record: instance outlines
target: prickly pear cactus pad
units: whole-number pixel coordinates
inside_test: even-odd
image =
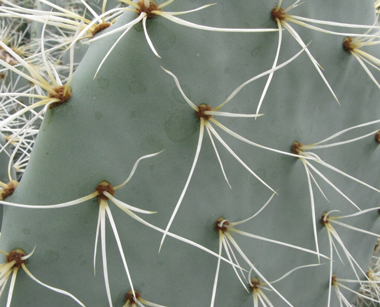
[[[374,275],[367,272],[380,227],[379,145],[375,137],[380,127],[379,57],[377,16],[373,0],[300,1],[221,0],[214,4],[202,0],[157,2],[123,0],[116,8],[90,10],[92,4],[84,4],[91,13],[86,20],[44,0],[51,12],[23,8],[22,3],[0,5],[1,16],[32,21],[42,28],[36,56],[40,61],[24,59],[3,42],[1,50],[19,63],[12,66],[0,57],[3,70],[41,86],[39,95],[8,91],[0,93],[4,103],[17,99],[34,98],[30,105],[2,120],[1,131],[28,120],[44,117],[26,169],[13,194],[0,202],[5,206],[0,245],[3,264],[9,251],[22,249],[26,255],[35,250],[26,267],[39,279],[61,291],[51,291],[35,283],[21,269],[16,280],[3,285],[0,306],[14,306],[173,306],[350,306],[355,300],[363,305],[380,303]],[[57,36],[64,34],[68,72],[60,76],[50,49]],[[82,43],[90,45],[77,67],[75,51]],[[23,136],[32,126],[26,121],[17,132]],[[343,48],[349,36],[357,45]],[[111,23],[92,33],[93,25]]]

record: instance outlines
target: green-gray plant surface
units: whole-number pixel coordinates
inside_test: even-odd
[[[222,0],[212,3],[202,0],[156,2],[122,0],[122,4],[43,0],[34,4],[4,0],[0,6],[0,18],[23,25],[29,35],[19,40],[17,48],[0,39],[0,73],[4,74],[1,94],[0,132],[7,136],[1,143],[1,172],[11,156],[20,179],[12,195],[0,194],[4,210],[0,244],[0,306],[88,306],[252,307],[265,306],[376,306],[380,305],[379,266],[373,251],[379,235],[380,182],[379,178],[380,104],[380,41],[375,2],[371,0],[318,0],[312,1]],[[1,187],[5,190],[10,178],[1,176]],[[34,49],[34,54],[20,52],[22,46]]]

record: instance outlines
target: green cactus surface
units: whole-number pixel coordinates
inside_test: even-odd
[[[52,58],[47,50],[51,33],[60,33],[51,19],[30,20],[46,32],[39,36],[46,45],[46,57],[39,56],[40,74],[54,94],[41,90],[47,102],[31,110],[44,116],[26,169],[14,193],[1,202],[4,206],[0,249],[6,253],[19,248],[31,255],[25,265],[39,281],[66,292],[52,291],[33,281],[21,267],[14,285],[9,280],[0,299],[0,307],[9,304],[8,288],[13,289],[11,307],[42,306],[158,306],[181,307],[204,306],[226,307],[273,306],[351,306],[358,295],[369,297],[360,304],[376,307],[380,291],[367,272],[380,229],[379,213],[380,199],[379,166],[380,153],[375,136],[380,127],[380,103],[379,74],[362,51],[374,58],[380,57],[377,17],[373,0],[322,0],[298,2],[288,10],[279,10],[293,5],[293,1],[243,0],[220,0],[215,4],[196,10],[211,3],[204,0],[176,0],[171,3],[135,3],[125,0],[117,20],[92,38],[78,39],[86,25],[71,33],[72,45],[66,44],[65,58],[70,60],[82,43],[90,45],[78,66],[70,63],[61,84],[55,85]],[[344,49],[343,42],[348,35],[361,44]],[[19,61],[13,68],[30,75],[30,70]],[[2,14],[12,14],[6,1],[0,8]],[[325,30],[320,31],[297,24],[297,20]],[[0,57],[3,70],[11,72],[4,59]],[[11,125],[4,115],[1,130]],[[301,20],[291,15],[325,22],[319,24],[306,19]],[[2,94],[3,103],[15,96]],[[33,116],[30,111],[19,116],[29,119]],[[1,255],[0,263],[9,262],[6,255]],[[182,16],[172,13],[195,10]],[[359,291],[372,283],[369,292]],[[51,14],[60,10],[52,8]]]

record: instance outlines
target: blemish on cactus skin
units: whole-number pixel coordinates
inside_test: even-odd
[[[49,108],[52,109],[68,101],[71,97],[72,93],[70,88],[63,86],[58,86],[54,88],[53,89],[55,93],[56,94],[51,93],[49,94],[49,98],[59,99],[60,100],[49,105]]]
[[[136,4],[140,7],[137,10],[139,16],[143,12],[147,14],[147,18],[150,19],[152,19],[156,17],[157,16],[154,12],[153,14],[152,11],[161,11],[161,10],[157,4],[155,2],[151,1],[149,3],[149,7],[146,7],[144,1],[145,0],[141,0]]]
[[[27,228],[23,228],[22,231],[23,234],[26,235],[30,235],[31,233],[31,229]]]
[[[108,78],[98,77],[100,78],[96,78],[97,84],[98,87],[103,90],[107,90],[109,87],[109,83],[110,83]]]
[[[206,121],[210,119],[212,116],[213,115],[209,115],[205,114],[205,111],[212,111],[212,109],[209,105],[205,104],[202,104],[198,106],[198,111],[195,112],[197,118],[202,118],[206,120]]]
[[[147,90],[147,86],[142,82],[138,80],[128,80],[127,85],[126,83],[127,90],[133,94],[142,94],[146,92]]]
[[[223,232],[223,233],[228,231],[228,226],[231,224],[223,217],[221,217],[217,219],[214,226],[215,230],[219,232],[219,231]]]
[[[102,200],[108,200],[108,197],[103,194],[103,192],[107,192],[111,194],[113,197],[114,193],[114,189],[112,185],[108,182],[107,181],[103,181],[96,187],[95,191],[99,192],[98,193],[97,197],[99,201]]]
[[[60,254],[58,251],[50,249],[47,249],[40,257],[40,262],[43,264],[48,265],[57,262],[60,258]]]
[[[199,125],[195,119],[186,112],[172,112],[169,117],[165,122],[164,126],[166,135],[171,141],[176,142],[182,142],[192,137],[196,133]]]
[[[26,256],[25,250],[24,252],[22,249],[17,249],[9,252],[9,253],[6,257],[6,262],[9,263],[13,261],[16,261],[14,265],[13,264],[13,268],[18,267],[16,268],[20,269],[22,268],[22,264],[26,264],[27,260],[21,260],[23,259],[21,258]]]
[[[334,286],[337,284],[337,278],[335,274],[333,274],[332,277],[331,281],[331,285]]]
[[[304,145],[300,142],[296,141],[294,141],[291,146],[291,149],[292,153],[299,155],[303,150],[300,148]]]
[[[97,111],[95,113],[95,119],[97,120],[101,120],[101,119],[103,116],[101,112]]]

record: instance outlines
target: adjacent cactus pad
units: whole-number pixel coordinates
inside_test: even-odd
[[[203,0],[155,2],[146,0],[101,4],[39,1],[39,5],[5,0],[0,7],[4,22],[12,22],[23,29],[22,35],[13,28],[8,30],[29,53],[23,54],[3,37],[0,43],[2,83],[0,129],[6,137],[1,143],[1,163],[14,162],[16,174],[1,177],[2,196],[11,182],[15,191],[0,200],[4,208],[0,245],[4,255],[0,272],[1,306],[166,306],[175,307],[208,306],[377,306],[380,295],[378,261],[372,256],[380,231],[379,131],[380,127],[379,32],[374,0],[319,0],[313,1],[221,0],[214,4]],[[25,251],[22,258],[34,251],[27,264],[28,269],[55,290],[50,291],[32,282],[23,270],[6,285],[9,262],[5,256],[17,249]]]

